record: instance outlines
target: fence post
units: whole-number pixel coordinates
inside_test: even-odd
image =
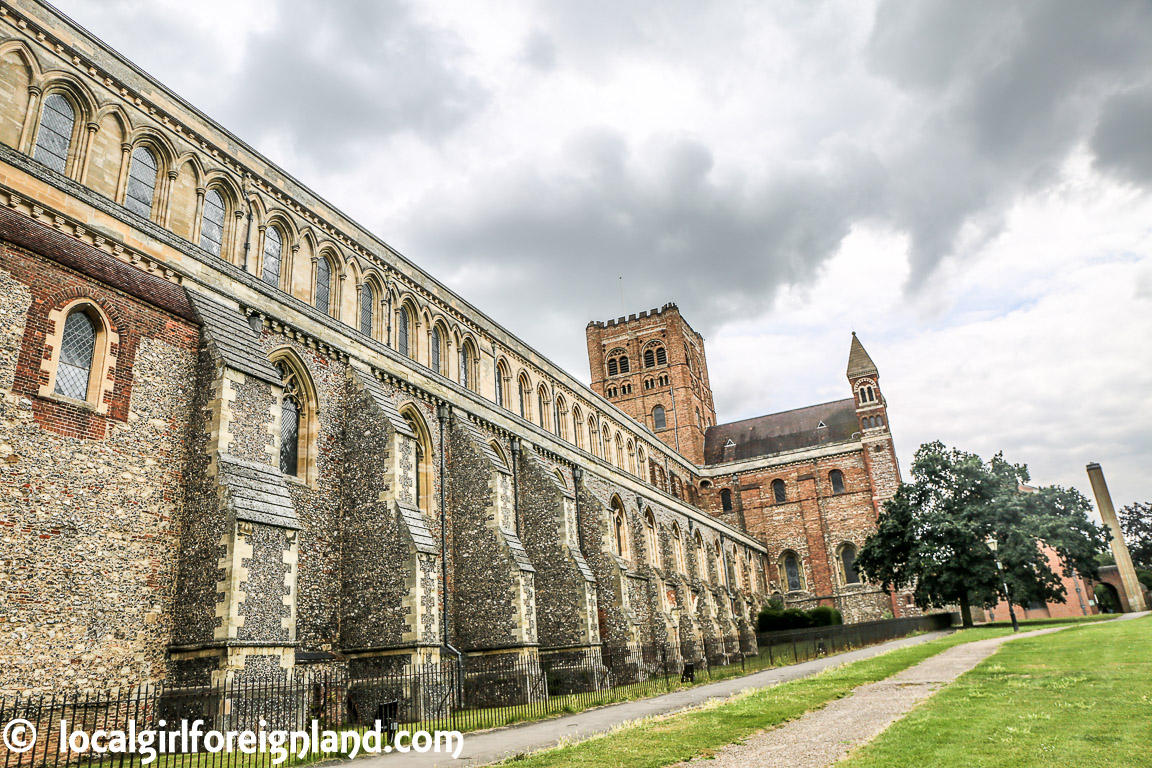
[[[666,644],[662,644],[661,647],[662,662],[664,673],[666,690],[670,690],[670,682],[668,673],[667,654],[667,648]]]

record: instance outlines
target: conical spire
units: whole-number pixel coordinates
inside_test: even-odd
[[[847,378],[854,379],[863,376],[879,374],[875,365],[853,331],[847,371]]]

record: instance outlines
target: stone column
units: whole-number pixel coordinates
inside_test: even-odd
[[[1137,576],[1127,547],[1118,520],[1100,464],[1089,463],[1087,470],[1102,519],[1112,534],[1111,547],[1128,601],[1130,611],[1135,612],[1147,610],[1142,588]]]

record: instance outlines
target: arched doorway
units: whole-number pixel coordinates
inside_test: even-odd
[[[1100,582],[1095,585],[1094,590],[1094,594],[1096,601],[1101,613],[1120,613],[1123,611],[1121,599],[1117,589],[1111,584],[1104,582]]]

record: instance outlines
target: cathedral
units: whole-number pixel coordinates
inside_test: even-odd
[[[300,669],[330,667],[363,677],[455,659],[528,664],[544,659],[594,660],[607,651],[656,647],[677,660],[726,663],[756,652],[755,615],[770,602],[838,607],[849,622],[903,615],[910,607],[859,578],[853,559],[900,480],[877,369],[855,335],[850,342],[844,400],[717,425],[703,341],[673,305],[587,326],[591,387],[559,367],[51,6],[20,0],[0,6],[0,663],[0,692],[276,679]]]

